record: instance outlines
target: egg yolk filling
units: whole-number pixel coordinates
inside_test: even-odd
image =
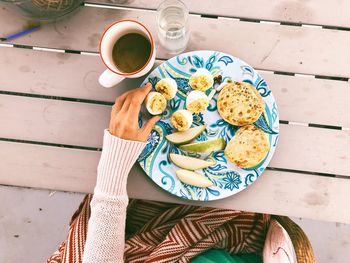
[[[156,91],[158,91],[160,93],[168,100],[172,98],[171,89],[170,85],[169,85],[166,83],[158,83],[156,86]]]
[[[194,76],[190,78],[189,83],[191,87],[197,90],[204,91],[206,91],[209,87],[210,89],[211,82],[209,77],[207,76],[201,75],[203,76]]]
[[[187,109],[193,113],[198,113],[203,111],[209,106],[209,102],[205,99],[198,99],[187,105]]]
[[[179,131],[183,131],[187,129],[189,124],[186,118],[180,113],[176,112],[172,115],[171,120],[171,122],[174,127]]]
[[[166,106],[166,102],[162,96],[155,96],[151,99],[150,104],[150,109],[155,112],[163,112],[165,110]]]

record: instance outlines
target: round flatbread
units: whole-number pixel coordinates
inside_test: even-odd
[[[239,128],[234,136],[227,145],[225,151],[225,155],[230,162],[242,168],[251,168],[257,166],[267,155],[269,151],[269,142],[268,135],[258,128],[252,125],[248,125]]]
[[[224,120],[233,125],[238,126],[242,126],[254,123],[260,116],[264,110],[264,102],[259,92],[251,85],[247,83],[242,82],[233,82],[225,85],[221,91],[218,97],[217,104],[218,111],[220,115]]]

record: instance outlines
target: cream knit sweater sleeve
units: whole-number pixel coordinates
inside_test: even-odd
[[[91,205],[91,214],[88,226],[87,238],[84,250],[83,263],[119,263],[123,262],[125,230],[126,208],[128,204],[128,198],[126,189],[127,177],[132,167],[145,145],[145,143],[125,140],[113,136],[105,129],[104,136],[103,149],[98,167],[97,180]]]

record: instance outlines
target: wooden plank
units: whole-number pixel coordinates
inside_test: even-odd
[[[40,95],[58,96],[72,98],[113,102],[117,95],[132,87],[136,87],[141,83],[143,79],[127,79],[112,89],[106,89],[101,87],[98,82],[98,77],[105,69],[99,57],[100,56],[89,56],[73,54],[57,53],[42,51],[36,51],[24,49],[0,48],[0,69],[0,90],[35,94]],[[18,78],[19,74],[22,77]]]
[[[273,158],[269,166],[273,167],[294,169],[298,170],[320,172],[342,175],[346,176],[350,176],[350,166],[349,162],[350,154],[350,131],[341,131],[329,129],[311,128],[299,126],[287,125],[280,125],[280,133],[279,142]]]
[[[66,237],[70,218],[78,207],[83,198],[83,194],[27,188],[4,186],[0,186],[0,215],[6,215],[0,218],[0,226],[5,226],[4,232],[0,237],[0,243],[5,255],[0,254],[0,262],[15,262],[36,263],[41,262],[51,254]],[[290,218],[302,228],[309,238],[315,253],[317,263],[342,263],[347,262],[348,252],[350,249],[350,225],[331,222],[325,222],[300,218]],[[19,238],[14,237],[15,234],[19,234]]]
[[[314,176],[302,174],[271,171],[266,171],[253,185],[235,196],[222,200],[210,202],[204,205],[224,208],[301,217],[320,220],[350,223],[349,204],[347,197],[350,190],[350,180]],[[6,142],[0,142],[0,184],[42,188],[57,190],[84,192],[93,192],[96,176],[96,168],[100,154],[99,152],[72,149]],[[192,202],[177,198],[168,194],[154,184],[146,177],[138,166],[134,166],[129,176],[128,189],[130,197],[168,202],[202,205],[205,203]]]
[[[15,96],[0,95],[0,103],[1,107],[0,116],[1,122],[0,137],[47,142],[72,145],[94,147],[101,147],[102,143],[103,129],[108,127],[110,111],[111,107],[93,104],[83,103],[78,103],[45,99],[39,99]]]
[[[316,258],[316,263],[329,263],[330,261],[333,263],[343,263],[347,261],[348,257],[348,252],[350,249],[350,225],[346,224],[315,221],[316,220],[305,220],[301,218],[290,218],[301,227],[306,234],[312,245]],[[323,241],[327,240],[327,242]]]
[[[112,89],[103,89],[98,83],[98,76],[104,69],[98,57],[70,54],[66,54],[20,49],[0,48],[0,69],[0,90],[33,94],[65,97],[113,102],[115,97],[130,88],[136,87],[142,82],[143,78],[126,80]],[[272,89],[280,111],[280,119],[299,122],[324,124],[350,127],[350,121],[348,114],[350,107],[348,100],[350,96],[350,82],[309,78],[300,76],[290,76],[271,74],[264,72],[262,74]]]
[[[347,98],[350,97],[350,82],[310,78],[303,76],[291,76],[271,74],[262,72],[262,75],[270,86],[276,100],[280,114],[280,119],[285,120],[307,123],[312,123],[325,124],[346,127],[350,127],[350,118],[347,117],[350,110],[350,105]]]
[[[270,20],[288,22],[326,25],[350,27],[350,22],[348,18],[348,11],[350,7],[349,1],[343,0],[337,2],[326,0],[297,1],[289,0],[258,0],[238,0],[234,1],[230,0],[220,0],[220,2],[213,0],[208,0],[200,1],[199,5],[197,1],[186,0],[182,1],[188,6],[190,12],[195,13],[210,15],[245,18],[264,20]],[[156,9],[163,0],[137,0],[135,1],[114,1],[115,5],[127,7],[138,8]],[[113,5],[113,1],[103,0],[92,0],[88,3],[93,3]]]
[[[346,77],[350,77],[350,69],[347,64],[350,59],[350,52],[339,52],[347,49],[350,44],[350,35],[347,31],[327,30],[301,27],[276,25],[234,21],[230,19],[214,19],[191,16],[190,21],[192,33],[187,51],[205,49],[210,49],[218,50],[232,54],[246,61],[257,68],[302,73]],[[81,50],[97,51],[99,38],[105,27],[115,20],[127,18],[136,19],[147,25],[156,37],[155,13],[151,12],[117,10],[85,7],[75,15],[56,23],[46,25],[36,32],[15,40],[14,43]],[[10,32],[15,32],[19,30],[19,24],[11,25],[6,18],[10,16],[5,9],[0,9],[0,24],[7,24],[0,31],[0,35],[5,35]],[[159,58],[168,58],[172,55],[168,54],[157,44]],[[205,30],[202,29],[205,24]]]
[[[98,148],[102,146],[102,132],[107,126],[109,118],[110,106],[105,106],[85,103],[81,103],[4,95],[0,95],[0,103],[1,107],[0,116],[1,122],[0,137],[37,141],[83,146],[94,147]],[[311,128],[301,126],[285,125],[280,125],[280,139],[277,151],[270,166],[275,167],[317,172],[321,172],[347,176],[350,176],[350,163],[348,159],[350,155],[350,131],[333,130],[329,129]]]
[[[46,262],[46,260],[53,252],[57,250],[62,241],[66,239],[69,227],[69,221],[83,199],[83,194],[60,192],[53,192],[46,190],[40,190],[24,188],[0,186],[0,233],[1,231],[0,240],[1,247],[0,256],[0,262],[5,263],[15,263],[22,262],[31,263]]]

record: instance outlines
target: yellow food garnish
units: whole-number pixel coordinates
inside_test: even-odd
[[[189,79],[189,83],[192,88],[201,91],[205,91],[210,88],[211,84],[211,80],[210,77],[202,75],[200,76],[193,76]]]
[[[194,113],[198,113],[204,111],[209,105],[209,104],[208,100],[204,99],[198,99],[187,105],[187,109],[191,112]]]
[[[181,113],[177,112],[173,113],[173,114],[171,118],[171,122],[174,127],[179,131],[182,131],[187,130],[189,124],[185,117]]]
[[[171,87],[168,83],[159,81],[156,85],[156,91],[158,91],[160,93],[168,100],[172,98],[171,93]]]
[[[155,112],[163,112],[165,110],[166,106],[166,101],[164,97],[159,95],[157,95],[152,98],[151,97],[150,105],[150,109]]]

